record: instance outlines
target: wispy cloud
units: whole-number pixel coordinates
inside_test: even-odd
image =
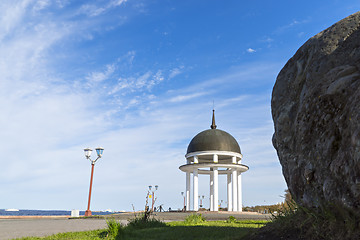
[[[252,48],[248,48],[246,51],[249,53],[253,53],[257,51],[256,50]]]
[[[39,11],[46,8],[46,7],[50,5],[50,1],[48,0],[37,0],[33,7],[34,12],[35,11]]]
[[[120,92],[121,90],[123,95],[129,92],[140,91],[146,90],[149,91],[155,86],[163,81],[164,79],[163,75],[161,70],[157,70],[154,74],[152,71],[148,71],[144,73],[137,76],[123,77],[125,78],[121,77],[117,80],[117,85],[113,86],[109,94],[115,94]]]
[[[179,95],[170,99],[169,101],[172,102],[181,102],[193,99],[207,94],[209,93],[203,92],[199,92],[197,93],[193,93],[186,95]]]
[[[95,17],[102,14],[106,11],[106,8],[104,7],[100,7],[96,5],[86,4],[84,5],[82,5],[79,11],[79,12],[87,15],[93,17]]]
[[[110,77],[111,77],[115,70],[115,65],[113,64],[108,64],[110,65],[106,65],[106,67],[105,71],[101,72],[91,72],[86,78],[90,84],[102,82],[106,80]]]
[[[178,67],[171,69],[169,75],[169,79],[171,79],[182,73],[182,72],[184,68],[184,66],[179,66],[181,67]]]
[[[59,16],[54,17],[33,15],[32,10],[41,11],[50,5],[49,1],[2,1],[0,9],[1,14],[0,21],[0,51],[1,55],[0,66],[1,84],[0,91],[0,108],[3,114],[0,120],[0,124],[9,126],[3,130],[3,135],[8,140],[2,143],[2,151],[13,152],[2,165],[6,174],[1,174],[0,179],[3,184],[11,183],[20,185],[29,180],[42,179],[50,174],[49,181],[55,184],[59,175],[53,167],[62,167],[55,163],[49,164],[45,159],[57,159],[70,166],[72,162],[67,162],[63,153],[69,153],[72,146],[79,144],[84,133],[96,135],[98,130],[104,130],[107,126],[102,115],[98,115],[99,110],[95,112],[89,107],[98,105],[98,96],[83,90],[81,87],[75,89],[71,79],[60,79],[53,67],[53,57],[54,46],[61,41],[66,43],[68,36],[75,36],[80,33],[65,19],[55,19]],[[100,81],[110,75],[113,70],[111,65],[102,73],[94,72],[87,77],[93,81]]]
[[[3,40],[5,36],[6,36],[12,31],[20,24],[22,20],[25,16],[27,8],[30,4],[30,2],[28,1],[22,1],[16,4],[10,4],[9,2],[3,1],[5,2],[0,3],[0,40]]]
[[[262,42],[269,43],[269,44],[275,41],[274,40],[274,39],[270,37],[266,36],[264,37],[259,41]]]
[[[80,7],[79,12],[87,15],[91,17],[95,17],[103,14],[109,10],[113,8],[118,7],[126,3],[128,1],[126,0],[111,0],[111,1],[104,5],[90,4],[85,4]]]
[[[114,7],[119,6],[126,3],[128,0],[111,0],[109,4],[109,6],[116,6]]]
[[[1,160],[0,187],[9,205],[3,207],[42,208],[74,208],[83,209],[84,198],[87,194],[88,186],[89,163],[84,157],[81,149],[88,146],[95,147],[101,144],[105,149],[104,158],[97,163],[93,208],[130,209],[132,202],[138,208],[143,207],[144,187],[149,184],[160,184],[159,197],[169,208],[174,206],[184,185],[184,174],[176,168],[185,162],[184,156],[187,145],[193,136],[210,125],[212,100],[216,98],[217,118],[220,126],[234,135],[239,141],[250,166],[258,166],[270,157],[274,160],[276,156],[271,151],[271,134],[268,128],[270,119],[269,92],[264,91],[256,95],[250,94],[252,85],[263,86],[274,80],[280,64],[264,62],[241,65],[205,78],[197,78],[184,84],[174,81],[188,72],[188,67],[171,65],[137,66],[138,50],[125,49],[120,57],[115,55],[94,66],[94,57],[86,51],[72,53],[70,45],[84,46],[97,36],[93,29],[102,29],[103,25],[92,22],[96,17],[120,6],[126,6],[125,1],[112,1],[99,5],[99,1],[91,2],[77,9],[59,14],[39,14],[55,3],[48,1],[25,1],[0,3],[0,104],[0,124],[5,127],[2,131],[1,151],[11,153]],[[64,73],[63,63],[70,58],[75,58],[79,65]],[[251,181],[246,187],[249,195],[255,192]],[[66,8],[67,2],[57,1],[58,7]],[[270,154],[259,155],[257,147]],[[165,84],[169,84],[165,90],[159,91]],[[253,140],[257,143],[256,147],[250,144]],[[32,13],[35,9],[39,12],[36,16]],[[40,191],[43,202],[38,200]],[[82,11],[82,15],[73,15]],[[250,126],[254,131],[246,130]],[[125,190],[127,197],[122,195]],[[129,183],[130,178],[135,181]]]
[[[308,17],[308,18],[300,20],[296,20],[296,19],[289,23],[285,25],[279,27],[275,30],[275,34],[276,33],[278,34],[293,28],[300,25],[306,24],[310,22],[311,22],[311,18]]]

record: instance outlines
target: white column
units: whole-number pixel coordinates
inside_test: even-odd
[[[232,189],[231,174],[229,173],[227,173],[227,205],[228,211],[232,211]]]
[[[237,178],[238,182],[238,211],[242,212],[242,182],[241,173],[239,170],[238,175],[238,180]]]
[[[210,168],[210,211],[214,211],[214,173],[212,168]]]
[[[211,174],[212,172],[212,183],[213,181],[212,188],[212,207],[211,211],[218,211],[218,168],[213,168]],[[219,155],[215,154],[213,156],[213,161],[214,163],[218,163],[218,156]]]
[[[194,211],[198,211],[199,210],[198,201],[198,169],[195,169],[193,172],[193,209]]]
[[[199,210],[198,195],[198,169],[195,169],[193,172],[193,209],[194,211],[198,211]],[[198,157],[196,156],[194,156],[193,160],[194,164],[198,164]]]
[[[218,163],[218,156],[219,155],[215,154],[213,156],[213,161],[214,163]]]
[[[237,177],[237,171],[234,167],[232,170],[232,186],[233,194],[232,192],[233,200],[233,211],[238,211],[238,206],[237,195],[238,197],[237,190],[237,182],[238,184]],[[233,164],[236,164],[236,157],[232,157],[232,160]]]
[[[213,186],[214,190],[214,211],[218,211],[219,210],[218,205],[218,201],[219,203],[218,198],[218,169],[219,168],[215,167],[213,173],[214,171],[214,182]]]
[[[189,211],[190,209],[190,172],[186,172],[186,211]]]

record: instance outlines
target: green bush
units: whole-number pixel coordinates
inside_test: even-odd
[[[128,225],[130,228],[139,229],[152,228],[163,227],[168,226],[163,222],[154,218],[148,217],[150,218],[146,218],[142,215],[139,216],[135,216],[135,218],[128,220]]]
[[[189,215],[185,218],[184,223],[189,224],[200,224],[206,221],[205,218],[201,215],[203,214],[194,214],[196,213]]]
[[[225,221],[228,223],[233,223],[237,222],[236,218],[233,216],[229,216],[227,220]]]
[[[114,219],[110,219],[106,221],[108,227],[107,232],[108,230],[108,236],[112,238],[113,239],[117,239],[115,240],[121,239],[124,235],[124,226],[120,223],[118,222]]]

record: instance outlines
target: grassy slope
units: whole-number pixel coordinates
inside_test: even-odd
[[[41,239],[52,240],[61,240],[59,239],[73,240],[77,239],[81,240],[90,239],[95,240],[106,239],[107,234],[107,230],[102,229],[102,230],[87,231],[81,232],[74,232],[62,233],[53,235],[46,237],[33,237],[17,238],[20,240],[37,240]]]
[[[277,240],[279,239],[290,240],[360,240],[360,213],[356,212],[352,209],[345,207],[341,204],[332,203],[325,207],[309,209],[309,208],[298,206],[293,201],[287,210],[286,209],[278,215],[274,217],[273,221],[269,222],[267,225],[246,238],[246,240]]]

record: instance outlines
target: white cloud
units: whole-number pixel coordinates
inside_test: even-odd
[[[184,66],[179,66],[181,67],[173,68],[171,71],[170,69],[169,77],[167,78],[171,79],[180,74],[181,74],[184,68]]]
[[[126,0],[112,0],[109,4],[109,6],[119,6],[126,3],[128,1]]]
[[[263,181],[278,184],[272,191],[282,188],[281,179],[273,178],[279,166],[268,167],[269,173],[261,169],[261,165],[276,161],[271,145],[271,134],[269,128],[269,96],[264,93],[260,96],[245,95],[234,91],[235,86],[247,87],[252,84],[262,84],[273,79],[279,64],[259,63],[234,68],[209,79],[194,81],[168,92],[158,92],[156,87],[167,82],[165,76],[171,79],[187,70],[182,66],[169,70],[161,67],[127,71],[123,69],[133,68],[136,52],[131,50],[116,60],[95,69],[81,69],[85,64],[76,69],[81,73],[63,77],[59,66],[55,55],[69,54],[56,48],[69,42],[69,36],[78,40],[86,33],[90,34],[94,25],[88,24],[79,17],[79,23],[56,16],[38,16],[28,21],[33,1],[23,1],[13,5],[0,3],[0,29],[0,77],[0,125],[5,126],[2,130],[1,151],[9,154],[1,160],[0,188],[7,197],[2,207],[50,209],[83,209],[87,195],[90,165],[83,155],[82,148],[102,145],[105,149],[104,156],[96,165],[92,209],[131,209],[132,202],[138,210],[143,207],[147,184],[159,185],[159,202],[173,208],[181,205],[180,191],[184,189],[184,175],[177,167],[185,162],[184,156],[187,145],[193,136],[202,130],[210,127],[212,100],[216,98],[217,124],[234,135],[239,141],[250,170],[242,179],[248,183],[244,188],[244,200],[250,195],[255,193],[252,180],[264,175]],[[95,16],[103,14],[106,8],[89,5],[87,14]],[[113,1],[114,6],[122,5],[125,1]],[[88,88],[83,88],[83,84],[88,84]],[[202,184],[208,184],[203,178]],[[265,154],[259,153],[260,148]],[[45,1],[42,6],[46,8]]]
[[[59,8],[62,8],[66,6],[66,4],[67,6],[70,0],[56,0],[56,3]]]
[[[147,83],[149,82],[149,79],[152,73],[149,71],[145,73],[137,78],[134,82],[134,87],[137,88],[142,88],[147,87]]]
[[[11,4],[5,1],[0,3],[0,41],[12,31],[20,24],[26,13],[27,7],[30,5],[30,1],[25,0],[15,4]]]
[[[87,15],[91,17],[95,17],[99,15],[100,15],[106,11],[106,8],[102,7],[99,7],[95,5],[89,4],[83,4],[79,10],[79,12]]]
[[[240,95],[242,96],[238,96],[224,99],[221,101],[221,104],[215,103],[215,106],[218,107],[224,107],[232,105],[238,102],[244,102],[250,98],[254,97],[256,96],[246,95]]]
[[[164,80],[163,74],[161,70],[159,70],[151,77],[153,78],[149,81],[148,85],[148,89],[150,89],[156,85],[160,83]]]
[[[50,1],[48,0],[40,0],[36,1],[36,2],[33,8],[34,11],[39,11],[44,9],[48,6],[50,5]]]
[[[85,4],[80,7],[79,12],[80,13],[85,14],[91,17],[96,17],[103,14],[113,8],[119,7],[127,2],[127,0],[113,0],[111,1],[105,5],[101,6],[94,4]]]
[[[21,196],[22,189],[46,188],[50,185],[57,186],[73,180],[65,181],[61,175],[68,171],[75,176],[77,172],[72,172],[70,166],[76,166],[68,156],[75,154],[71,147],[81,145],[85,138],[97,135],[98,131],[102,131],[108,127],[102,116],[97,114],[100,110],[94,111],[90,106],[94,107],[98,105],[97,96],[79,89],[74,89],[71,81],[66,81],[57,77],[52,68],[52,54],[49,54],[56,43],[60,41],[65,41],[69,34],[79,34],[67,23],[51,19],[38,17],[34,18],[30,13],[33,1],[21,1],[23,2],[1,3],[2,8],[0,34],[0,51],[1,55],[0,66],[1,84],[0,91],[0,110],[3,114],[0,118],[0,123],[7,128],[2,130],[2,135],[6,141],[1,141],[2,151],[10,153],[5,160],[0,160],[3,174],[0,175],[1,189],[14,189],[14,201],[30,207],[35,201],[22,202],[25,196]],[[46,7],[46,2],[36,2],[38,9]],[[38,208],[43,207],[32,205]]]
[[[256,52],[256,50],[251,48],[248,48],[247,51],[248,53],[252,53]]]
[[[175,97],[173,97],[168,101],[173,102],[181,102],[193,99],[204,95],[209,94],[205,92],[199,92],[197,93],[193,93],[186,95],[179,95]]]
[[[102,82],[108,79],[114,72],[116,68],[114,64],[109,64],[107,65],[106,66],[106,70],[102,72],[91,72],[86,78],[89,82],[90,84]]]
[[[151,72],[153,71],[148,71],[142,74],[135,74],[140,76],[133,76],[125,78],[121,77],[118,79],[118,83],[114,86],[111,87],[111,91],[109,91],[109,94],[115,94],[121,92],[119,91],[123,91],[122,94],[125,94],[131,92],[138,91],[142,91],[146,90],[149,91],[155,86],[161,83],[164,79],[163,75],[161,70],[159,70],[155,73]]]
[[[300,20],[296,20],[296,19],[289,23],[285,25],[278,27],[275,31],[275,33],[279,33],[278,34],[293,28],[300,25],[306,24],[310,22],[311,22],[311,18],[308,17],[308,18]]]
[[[263,37],[265,38],[261,39],[261,42],[270,43],[274,41],[274,39],[269,37]]]
[[[136,52],[134,51],[129,51],[125,56],[125,57],[127,60],[127,61],[129,64],[131,66],[135,58],[136,54]],[[122,58],[118,59],[121,60],[121,59]]]

